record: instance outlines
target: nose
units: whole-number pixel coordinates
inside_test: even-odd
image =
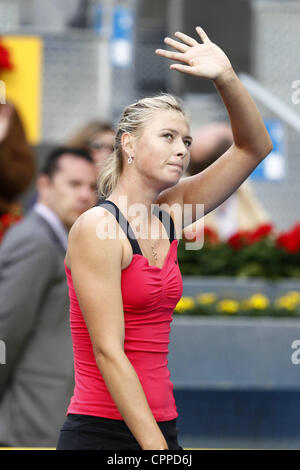
[[[180,142],[178,144],[176,155],[182,159],[186,156],[188,155],[188,149],[183,141],[180,138]]]

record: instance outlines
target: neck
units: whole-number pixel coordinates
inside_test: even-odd
[[[127,213],[129,223],[132,218],[136,217],[135,213],[138,212],[139,216],[142,220],[150,222],[151,220],[152,205],[156,204],[157,198],[161,191],[151,187],[140,186],[135,182],[134,184],[129,181],[124,181],[124,179],[119,181],[116,187],[109,197],[121,210]]]

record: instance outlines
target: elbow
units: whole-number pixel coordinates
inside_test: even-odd
[[[249,158],[253,159],[259,163],[259,162],[263,160],[272,152],[273,148],[273,144],[271,139],[268,134],[265,139],[257,141],[253,141],[247,145],[239,145],[235,144],[236,148],[238,148],[241,153],[245,155]]]
[[[269,138],[266,144],[265,155],[265,157],[271,153],[273,149],[273,144],[271,139]]]
[[[262,160],[265,158],[272,152],[273,148],[273,143],[268,133],[267,135],[264,144],[263,143],[261,150],[260,148],[259,155],[260,155]]]
[[[111,335],[109,334],[105,335],[106,337],[101,339],[97,338],[93,338],[92,344],[93,348],[94,356],[97,363],[109,360],[109,361],[113,361],[121,356],[124,352],[124,332],[119,333]]]
[[[272,151],[273,149],[273,145],[271,139],[269,138],[270,139],[266,139],[266,140],[263,144],[258,147],[260,148],[256,148],[254,152],[253,152],[257,159],[260,161],[264,160]]]
[[[121,347],[100,348],[102,349],[96,348],[94,348],[94,354],[96,362],[100,368],[102,364],[109,362],[114,362],[120,359],[120,358],[124,353],[124,349],[120,346]]]

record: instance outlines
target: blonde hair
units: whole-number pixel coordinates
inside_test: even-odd
[[[111,193],[115,187],[120,176],[123,170],[123,156],[121,140],[123,133],[129,133],[137,138],[142,129],[152,117],[153,112],[160,110],[174,110],[180,112],[189,123],[189,119],[187,114],[184,110],[180,99],[168,93],[162,93],[162,94],[141,99],[134,103],[128,106],[124,109],[118,124],[115,137],[114,150],[112,154],[108,156],[101,166],[98,177],[98,188],[99,196],[106,199]]]

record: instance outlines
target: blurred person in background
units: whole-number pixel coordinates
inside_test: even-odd
[[[5,104],[0,104],[0,243],[6,231],[15,223],[19,221],[23,218],[23,208],[19,198],[32,182],[36,171],[36,163],[34,154],[27,140],[23,124],[18,111],[12,103],[8,102]]]
[[[197,224],[200,230],[203,226],[212,229],[217,233],[220,240],[226,240],[237,231],[242,230],[253,230],[262,224],[270,223],[270,218],[260,201],[254,195],[251,183],[246,180],[232,195],[219,206],[208,214],[204,216],[203,220],[198,221],[189,226],[189,230],[196,230]],[[225,122],[214,122],[198,129],[195,133],[190,152],[190,163],[187,171],[187,175],[191,176],[201,172],[211,165],[224,153],[230,148],[233,143],[233,137],[231,128],[229,124]],[[184,234],[188,233],[187,227]]]
[[[97,177],[101,171],[102,166],[106,159],[114,150],[114,144],[115,132],[111,123],[106,121],[96,120],[95,121],[91,121],[76,131],[76,132],[66,143],[66,145],[78,148],[82,148],[89,151],[95,163],[95,168]],[[99,200],[103,199],[100,195]]]
[[[90,154],[95,164],[95,173],[97,177],[101,169],[101,167],[107,156],[113,152],[114,137],[115,133],[111,123],[98,120],[91,121],[76,131],[65,143],[66,146],[71,148],[82,149]],[[30,204],[31,208],[37,200],[37,194],[35,193],[32,197]]]
[[[68,232],[80,214],[93,207],[97,199],[95,191],[96,183],[93,159],[86,151],[70,148],[59,148],[51,152],[36,183],[38,199],[34,206],[19,223],[14,225],[4,236],[0,249],[0,337],[6,346],[6,364],[0,366],[0,442],[2,446],[19,446],[50,447],[56,444],[58,430],[65,417],[65,411],[74,386],[72,345],[69,330],[69,302],[66,278],[64,268],[64,258],[67,247]]]
[[[111,123],[103,121],[91,121],[77,131],[66,143],[66,145],[79,148],[83,148],[89,151],[95,163],[100,167],[104,160],[114,151],[114,142],[115,132]]]

